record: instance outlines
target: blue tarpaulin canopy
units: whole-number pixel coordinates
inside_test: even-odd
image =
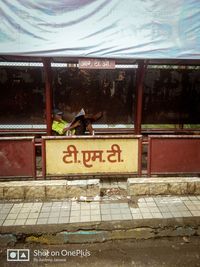
[[[156,0],[57,0],[0,0],[0,11],[1,18],[0,23],[0,55],[9,55],[51,57],[90,57],[107,58],[130,59],[200,59],[200,0],[170,0],[166,1]]]

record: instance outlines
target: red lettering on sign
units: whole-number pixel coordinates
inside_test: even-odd
[[[67,154],[63,156],[63,159],[64,163],[77,163],[77,156],[78,152],[76,148],[77,147],[73,145],[69,145],[67,148],[67,151],[63,151],[64,154]],[[73,158],[72,160],[66,160],[70,157],[74,157]]]
[[[122,158],[121,160],[121,156],[122,150],[121,150],[119,145],[118,144],[114,144],[112,145],[110,150],[103,151],[105,150],[81,150],[80,153],[79,152],[76,147],[75,145],[70,145],[68,146],[66,151],[63,151],[64,156],[63,157],[63,162],[68,164],[71,163],[76,163],[80,164],[82,163],[85,167],[89,168],[93,167],[93,166],[92,162],[96,162],[97,161],[101,163],[105,163],[106,162],[105,157],[103,160],[103,154],[107,153],[107,161],[111,163],[114,163],[123,162]],[[78,153],[80,154],[82,155],[82,162],[79,157],[79,159],[78,160]]]

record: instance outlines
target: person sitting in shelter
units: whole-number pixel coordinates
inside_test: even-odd
[[[94,115],[86,115],[84,109],[83,109],[79,112],[71,123],[69,123],[63,119],[63,112],[57,109],[53,109],[53,117],[52,130],[58,134],[61,135],[84,135],[87,129],[89,132],[89,134],[94,135],[94,130],[92,124],[92,123],[96,121],[102,117],[102,112],[100,112]]]

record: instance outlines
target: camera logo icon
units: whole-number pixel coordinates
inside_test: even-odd
[[[28,249],[7,249],[7,261],[30,261],[30,250]]]

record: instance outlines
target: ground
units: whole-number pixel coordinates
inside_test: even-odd
[[[68,266],[99,267],[97,266],[110,267],[120,266],[147,267],[196,267],[200,266],[200,237],[181,237],[177,238],[167,238],[159,239],[115,241],[102,243],[88,244],[72,244],[48,246],[49,245],[31,244],[23,244],[8,248],[19,249],[26,248],[30,249],[30,262],[6,262],[6,247],[1,248],[0,255],[0,267],[21,266],[28,266],[32,267],[39,266],[55,266],[64,267]],[[53,253],[53,254],[57,253],[57,256],[47,256]],[[74,256],[77,252],[80,256]],[[67,253],[72,255],[66,256]]]

